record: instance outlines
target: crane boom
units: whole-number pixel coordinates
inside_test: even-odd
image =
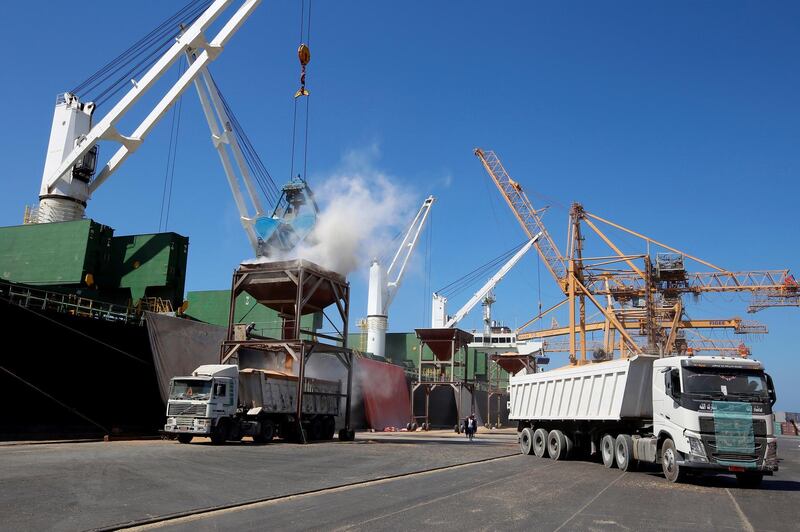
[[[385,351],[386,331],[388,327],[388,310],[402,282],[408,262],[416,247],[421,233],[427,221],[432,206],[436,199],[432,195],[425,199],[416,215],[406,231],[402,240],[387,269],[377,259],[372,262],[369,273],[367,319],[366,317],[367,335],[367,351],[380,358],[385,358]]]
[[[442,327],[447,328],[452,328],[472,310],[476,304],[484,298],[504,277],[510,270],[530,249],[541,237],[543,233],[537,233],[533,238],[524,245],[477,291],[468,302],[457,311],[454,316],[447,320]],[[433,295],[434,300],[433,309],[440,308],[443,315],[446,298],[437,294]],[[433,327],[442,326],[438,324],[435,315]]]
[[[74,95],[68,94],[58,100],[52,129],[48,156],[43,174],[40,192],[39,218],[43,221],[66,221],[82,217],[87,202],[95,190],[104,183],[141,144],[152,129],[186,89],[224,49],[225,45],[258,6],[261,0],[245,0],[213,38],[207,40],[205,32],[232,2],[232,0],[216,0],[185,30],[171,47],[137,80],[131,80],[132,86],[122,99],[95,125],[91,125],[92,104],[81,104]],[[129,136],[117,131],[117,125],[131,108],[167,71],[188,50],[198,50],[197,57]],[[117,142],[121,145],[95,178],[91,179],[95,161],[91,162],[91,172],[76,176],[76,171],[93,152],[96,158],[96,145],[100,140]],[[79,118],[76,126],[68,130],[58,127],[57,122],[68,113],[76,114],[78,109],[89,118]],[[56,145],[59,149],[51,150]]]
[[[562,256],[545,226],[539,212],[534,208],[521,186],[511,178],[496,155],[493,151],[485,151],[480,148],[475,148],[475,155],[479,158],[485,169],[503,196],[528,237],[532,238],[537,234],[542,234],[535,245],[551,274],[562,289],[566,286],[567,272],[566,261]]]

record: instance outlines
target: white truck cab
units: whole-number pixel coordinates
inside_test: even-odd
[[[165,432],[176,434],[180,440],[189,440],[194,436],[210,436],[218,418],[234,416],[237,407],[236,403],[238,379],[238,367],[234,365],[217,365],[201,365],[189,377],[176,377],[171,380]]]
[[[669,475],[668,470],[678,474],[681,467],[724,470],[740,473],[762,473],[778,470],[772,409],[775,399],[775,392],[771,377],[764,373],[763,365],[759,361],[729,357],[701,357],[681,356],[654,360],[652,379],[653,413],[653,433],[660,445],[665,474]],[[663,443],[667,438],[673,442],[674,448],[663,449]]]

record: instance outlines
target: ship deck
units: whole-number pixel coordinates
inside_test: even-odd
[[[733,477],[722,475],[671,486],[657,471],[626,473],[587,461],[556,462],[518,454],[514,430],[481,431],[473,443],[451,432],[407,433],[360,433],[353,443],[330,442],[305,445],[274,443],[263,447],[246,442],[217,447],[202,441],[188,445],[163,440],[44,444],[0,445],[0,514],[4,515],[3,530],[68,530],[107,529],[131,526],[176,530],[415,529],[432,526],[445,530],[500,529],[573,530],[665,529],[674,530],[797,530],[800,501],[800,438],[779,437],[780,471],[758,490],[739,490]]]

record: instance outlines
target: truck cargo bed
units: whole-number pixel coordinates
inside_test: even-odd
[[[553,370],[545,372],[514,376],[510,377],[510,420],[619,420],[625,418],[647,418],[652,416],[651,385],[653,356],[641,355],[631,358]]]

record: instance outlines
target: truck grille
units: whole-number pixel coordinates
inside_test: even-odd
[[[170,403],[168,409],[168,416],[204,416],[206,412],[207,404],[192,404]]]
[[[703,416],[699,418],[700,424],[700,432],[702,433],[715,434],[715,429],[714,418],[712,417]],[[766,437],[767,433],[767,425],[764,419],[753,419],[753,435],[756,437]]]

